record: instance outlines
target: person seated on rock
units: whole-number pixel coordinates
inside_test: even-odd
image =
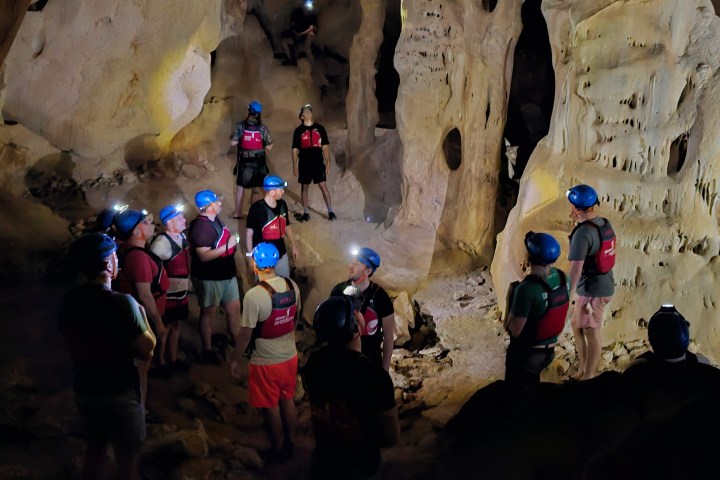
[[[146,425],[141,401],[139,365],[149,365],[156,342],[143,309],[132,296],[112,291],[111,282],[118,272],[117,245],[108,235],[93,232],[76,240],[70,249],[71,263],[87,278],[87,282],[70,290],[63,298],[58,317],[58,326],[64,338],[73,365],[75,402],[81,419],[87,442],[82,477],[86,479],[104,479],[108,446],[112,446],[117,464],[117,476],[112,478],[137,479],[141,448],[146,435]]]
[[[400,435],[397,409],[395,405],[393,384],[389,374],[380,365],[361,353],[361,338],[359,325],[363,320],[350,298],[345,296],[331,296],[318,306],[314,316],[313,328],[317,336],[317,346],[300,372],[309,397],[312,427],[316,442],[311,461],[310,479],[355,479],[371,477],[376,474],[381,464],[380,447],[389,447],[399,443]]]
[[[569,305],[569,288],[566,275],[563,271],[551,266],[560,256],[560,246],[556,239],[547,233],[536,233],[531,231],[526,234],[524,241],[530,266],[530,274],[514,287],[505,326],[511,337],[506,356],[506,365],[505,380],[519,382],[539,382],[541,372],[552,362],[557,338],[564,328]]]
[[[303,6],[295,9],[291,14],[291,27],[281,33],[282,41],[282,46],[286,57],[282,64],[285,65],[297,65],[297,59],[307,57],[310,62],[313,62],[312,46],[313,40],[317,32],[317,17],[313,11],[314,5],[312,0],[307,0],[303,2]],[[302,49],[296,56],[296,48]]]
[[[669,363],[673,364],[680,363],[696,364],[700,363],[709,365],[710,361],[703,355],[690,352],[688,348],[690,339],[689,328],[689,323],[677,310],[672,304],[664,304],[651,318],[648,324],[648,337],[652,350],[641,354],[627,369],[646,363]]]

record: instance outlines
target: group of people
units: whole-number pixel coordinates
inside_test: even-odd
[[[581,183],[566,191],[571,210],[571,217],[576,224],[570,235],[569,255],[570,267],[569,275],[552,265],[560,258],[561,248],[554,236],[540,232],[528,232],[524,238],[529,272],[521,282],[513,282],[509,290],[507,312],[504,324],[510,336],[510,342],[506,354],[505,380],[523,383],[539,382],[541,373],[554,360],[554,348],[565,326],[568,310],[573,307],[570,318],[578,360],[578,369],[573,378],[577,380],[587,380],[596,376],[602,351],[601,330],[604,312],[614,293],[613,268],[615,264],[616,235],[609,221],[596,213],[595,207],[599,205],[598,195],[593,187]],[[663,305],[649,321],[648,335],[653,351],[646,354],[638,361],[657,360],[670,362],[697,361],[697,356],[688,351],[689,339],[688,323],[672,305]]]
[[[273,140],[266,125],[262,121],[262,104],[256,100],[249,103],[246,118],[236,125],[230,139],[231,146],[237,146],[237,160],[234,170],[237,186],[235,208],[231,218],[240,219],[244,218],[243,213],[245,190],[251,189],[251,205],[260,199],[265,179],[269,171],[267,164],[267,154],[273,149]],[[299,114],[300,125],[294,130],[291,149],[292,155],[293,173],[301,186],[301,199],[304,213],[295,216],[298,221],[305,222],[310,220],[308,192],[310,184],[317,184],[320,189],[328,211],[328,220],[336,220],[337,216],[333,211],[330,193],[327,186],[327,177],[330,172],[331,161],[328,136],[325,128],[313,120],[313,106],[305,103],[300,109]]]
[[[168,205],[158,212],[164,230],[156,236],[153,214],[124,207],[105,210],[98,215],[96,231],[82,235],[71,247],[70,259],[88,281],[66,293],[60,312],[59,327],[64,336],[74,368],[77,405],[87,432],[88,445],[84,469],[85,478],[101,478],[107,462],[106,449],[111,444],[115,452],[120,478],[135,478],[145,431],[148,375],[165,376],[190,367],[177,357],[181,322],[189,316],[189,294],[193,289],[199,306],[200,362],[221,365],[223,359],[212,343],[212,323],[220,305],[227,315],[227,329],[233,349],[229,359],[230,374],[248,379],[248,403],[262,412],[267,422],[271,447],[260,453],[267,463],[281,462],[293,457],[296,417],[294,396],[299,368],[295,332],[302,305],[298,285],[291,279],[285,238],[289,240],[292,257],[298,253],[291,233],[287,207],[282,198],[287,182],[273,174],[263,177],[264,197],[253,203],[248,214],[244,245],[239,233],[233,234],[221,220],[222,197],[209,189],[195,193],[194,203],[198,213],[187,226],[184,205]],[[302,372],[312,407],[312,422],[317,442],[313,457],[311,478],[358,478],[379,468],[379,448],[397,442],[399,431],[393,386],[388,372],[394,340],[394,309],[387,291],[369,279],[381,265],[380,255],[369,247],[354,250],[346,281],[335,286],[315,314],[313,323],[318,342]],[[244,251],[255,285],[246,292],[241,305],[235,258],[237,249]],[[348,382],[333,380],[332,371],[345,371]]]

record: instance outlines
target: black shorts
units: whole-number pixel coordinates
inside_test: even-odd
[[[87,441],[96,445],[104,445],[108,443],[135,449],[141,446],[146,436],[146,428],[144,414],[136,391],[129,391],[123,394],[107,397],[84,397],[76,394],[76,401]]]
[[[311,183],[319,183],[326,182],[326,172],[325,165],[322,159],[305,159],[299,161],[299,169],[298,182],[303,185],[307,185]]]
[[[238,158],[237,173],[236,171],[237,179],[236,184],[244,188],[253,188],[262,187],[265,176],[268,174],[268,170],[264,156],[259,158],[251,159]]]
[[[168,326],[169,324],[176,323],[187,318],[189,314],[189,307],[188,302],[179,306],[171,308],[166,308],[164,315],[162,317],[163,322],[165,326]]]

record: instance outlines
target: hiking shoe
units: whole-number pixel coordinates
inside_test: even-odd
[[[306,222],[310,220],[310,216],[309,213],[305,213],[299,217],[298,220],[300,222]]]
[[[328,220],[333,221],[337,219],[336,214],[335,216],[334,212],[329,212],[328,215]]]
[[[206,364],[221,365],[221,360],[219,354],[213,350],[203,350],[200,356],[200,362]]]

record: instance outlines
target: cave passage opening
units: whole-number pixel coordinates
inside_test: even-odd
[[[448,132],[443,142],[443,151],[448,168],[452,171],[458,170],[462,163],[462,137],[460,131],[456,128],[454,128]]]
[[[383,30],[383,40],[379,48],[376,65],[377,71],[375,78],[375,93],[378,104],[379,119],[377,127],[391,129],[396,128],[395,107],[400,80],[399,75],[394,66],[394,59],[395,51],[402,27],[401,11],[400,6],[402,0],[387,0]]]

